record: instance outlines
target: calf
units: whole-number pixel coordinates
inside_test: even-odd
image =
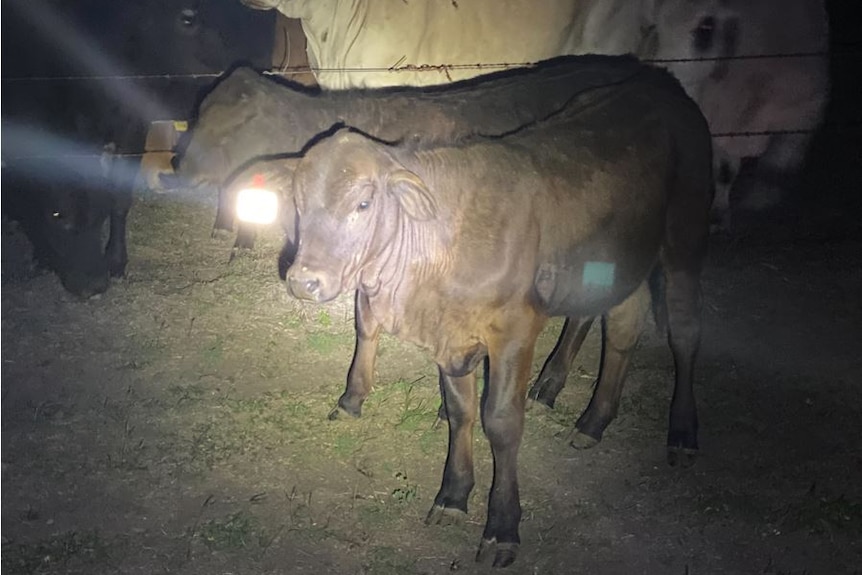
[[[712,188],[710,134],[701,112],[668,73],[645,67],[634,79],[577,96],[565,109],[545,121],[500,138],[475,138],[457,144],[391,146],[362,134],[342,129],[310,149],[295,171],[293,186],[300,242],[295,261],[287,273],[288,290],[296,297],[317,302],[329,301],[345,291],[358,290],[381,329],[426,348],[437,362],[449,425],[449,449],[440,489],[426,521],[433,524],[464,515],[473,484],[472,433],[478,403],[474,368],[487,355],[490,379],[483,393],[481,419],[494,456],[494,478],[489,497],[488,515],[477,561],[494,554],[494,566],[507,566],[517,557],[520,510],[517,476],[517,455],[523,430],[526,389],[536,337],[549,316],[588,317],[603,313],[607,329],[600,379],[583,425],[598,429],[613,417],[628,362],[649,308],[648,279],[657,266],[664,273],[670,343],[677,369],[668,436],[669,461],[697,450],[697,421],[692,386],[700,332],[700,273],[707,237]]]

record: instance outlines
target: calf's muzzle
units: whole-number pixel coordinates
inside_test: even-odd
[[[298,269],[295,265],[288,270],[286,278],[287,287],[290,294],[298,299],[320,302],[323,300],[321,288],[323,283],[320,275],[303,267]]]

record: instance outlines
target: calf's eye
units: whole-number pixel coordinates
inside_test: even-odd
[[[359,203],[357,207],[357,211],[364,211],[368,209],[369,208],[371,203],[370,200],[364,200]]]

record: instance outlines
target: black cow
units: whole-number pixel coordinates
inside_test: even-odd
[[[56,2],[45,0],[16,0],[4,2],[2,38],[4,58],[2,147],[4,164],[3,209],[11,218],[34,218],[23,223],[34,244],[40,245],[40,261],[56,271],[68,290],[84,297],[107,290],[106,272],[116,277],[124,274],[127,258],[125,226],[146,131],[151,121],[188,117],[202,87],[209,82],[208,78],[173,78],[164,75],[220,73],[238,60],[251,60],[261,67],[269,63],[273,17],[250,12],[232,2],[152,0],[124,3],[111,0],[83,0],[79,2]],[[110,226],[110,238],[105,247],[98,239],[103,222]],[[69,215],[59,224],[59,217],[44,219],[44,213]],[[158,74],[153,78],[128,76]]]
[[[607,328],[600,378],[595,395],[582,421],[587,429],[602,428],[614,415],[626,369],[649,307],[649,277],[658,270],[664,275],[670,345],[675,359],[676,379],[668,435],[670,461],[697,450],[697,420],[692,387],[700,330],[700,272],[708,234],[709,210],[713,194],[710,133],[702,114],[669,73],[645,67],[635,79],[584,94],[545,121],[500,138],[480,138],[440,145],[389,145],[361,134],[342,129],[309,150],[298,166],[292,184],[298,215],[299,250],[287,276],[289,290],[295,297],[325,303],[345,291],[359,290],[382,329],[428,349],[438,365],[450,430],[449,450],[441,487],[426,521],[434,524],[464,515],[473,485],[472,432],[478,405],[474,369],[486,355],[491,370],[481,403],[481,419],[494,456],[494,477],[489,497],[488,514],[477,561],[494,554],[494,566],[508,566],[517,556],[521,512],[517,476],[517,455],[523,430],[526,391],[536,339],[548,316],[589,317],[604,313]]]

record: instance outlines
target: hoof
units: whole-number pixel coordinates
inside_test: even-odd
[[[125,277],[126,263],[121,263],[123,264],[113,265],[109,266],[109,273],[110,277],[115,278],[121,278]]]
[[[485,562],[494,550],[494,559],[492,565],[495,568],[504,568],[509,566],[516,560],[519,548],[519,543],[497,543],[495,539],[488,540],[484,538],[480,543],[476,556],[476,562],[481,563]]]
[[[463,523],[466,519],[467,513],[459,509],[446,507],[434,504],[425,519],[425,525],[430,525],[434,524],[446,526],[447,525],[454,525]]]
[[[535,382],[528,395],[528,400],[542,405],[550,409],[554,408],[556,396],[563,387],[546,379]],[[552,391],[548,391],[549,387]]]
[[[574,436],[569,445],[575,449],[582,450],[589,449],[594,447],[601,441],[580,431],[576,431]]]
[[[355,419],[361,416],[361,411],[354,414],[344,408],[340,405],[338,405],[328,414],[328,418],[330,421]]]
[[[673,467],[678,466],[685,468],[691,467],[696,461],[698,450],[696,449],[668,446],[667,451],[667,460],[669,465]]]

